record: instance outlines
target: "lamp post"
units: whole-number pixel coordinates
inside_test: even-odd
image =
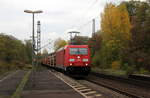
[[[32,27],[32,65],[34,65],[34,60],[33,62],[34,57],[35,43],[34,30],[34,14],[42,13],[44,12],[40,10],[34,11],[28,10],[24,10],[25,13],[31,13],[32,15],[32,22],[33,20]]]
[[[33,20],[32,27],[32,69],[33,73],[32,84],[33,82],[32,86],[35,86],[35,71],[34,73],[35,69],[35,65],[34,63],[35,57],[35,52],[34,54],[35,48],[35,43],[34,30],[34,14],[42,13],[44,11],[39,10],[35,11],[28,10],[24,10],[25,13],[31,13],[32,15],[32,20],[33,18],[32,22]]]

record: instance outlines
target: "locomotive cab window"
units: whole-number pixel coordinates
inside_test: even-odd
[[[86,48],[70,48],[70,54],[73,55],[87,55],[88,53],[88,49]]]

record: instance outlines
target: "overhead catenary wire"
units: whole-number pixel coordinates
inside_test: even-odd
[[[54,44],[54,41],[52,40],[48,42],[39,49],[42,49],[48,47],[51,51],[52,47],[53,46],[51,46],[53,42]],[[50,45],[50,46],[49,47],[49,45]]]
[[[91,20],[98,18],[100,14],[99,14],[95,17],[90,19],[90,20],[76,28],[79,30],[80,30],[90,23],[93,21]]]
[[[81,17],[77,19],[76,20],[76,21],[80,21],[85,19],[84,16],[86,16],[89,10],[95,5],[98,0],[93,0],[95,1],[90,3],[89,1],[88,4],[89,4],[87,8],[81,13]],[[76,25],[75,23],[73,26],[72,24],[72,28],[77,26]],[[92,0],[88,0],[90,1]]]
[[[83,14],[79,21],[80,23],[81,20],[84,21],[88,13],[89,14],[93,8],[96,8],[94,7],[98,4],[99,5],[98,1],[100,0],[94,0],[94,3],[93,1],[84,13],[86,14]],[[87,27],[87,25],[93,25],[91,24],[93,20],[94,19],[95,19],[100,16],[100,13],[97,14],[99,15],[95,15],[97,16],[93,18],[93,17],[89,19],[88,20],[88,21],[79,26],[75,25],[77,26],[75,26],[78,31],[84,30],[82,29]]]
[[[87,12],[85,12],[87,16],[88,14],[96,4],[97,4],[98,0],[94,0],[96,1],[94,2],[93,3],[87,10]]]

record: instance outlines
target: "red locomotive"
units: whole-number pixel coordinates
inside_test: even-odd
[[[47,65],[51,67],[62,69],[67,72],[67,73],[72,74],[87,75],[90,71],[90,65],[91,61],[90,56],[90,50],[88,46],[89,45],[66,45],[66,46],[53,53],[49,54],[48,56],[43,59],[42,63]]]

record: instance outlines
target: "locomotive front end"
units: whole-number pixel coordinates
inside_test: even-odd
[[[67,59],[68,57],[67,62],[67,71],[72,74],[80,74],[87,75],[90,71],[90,65],[91,61],[90,56],[90,48],[89,50],[88,45],[70,45],[67,50],[68,50],[68,54]]]

